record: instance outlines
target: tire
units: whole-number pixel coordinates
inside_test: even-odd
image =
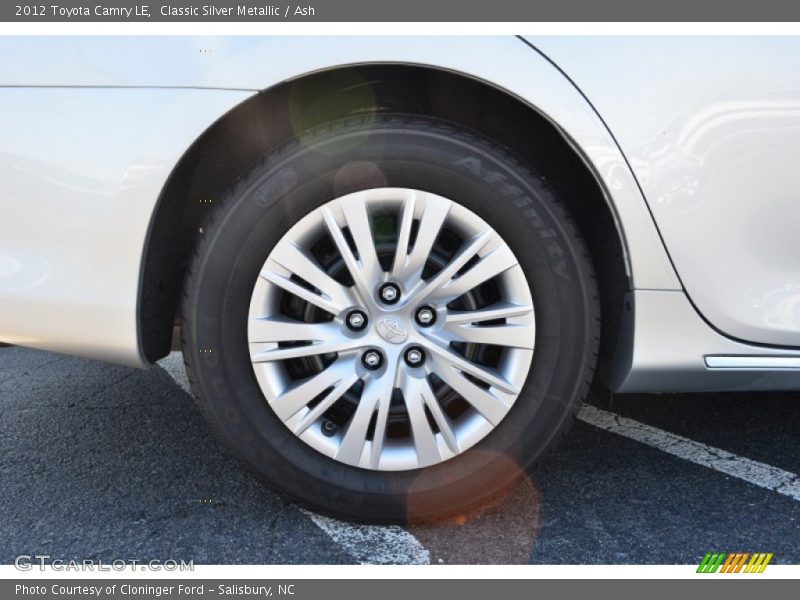
[[[494,499],[521,476],[567,432],[592,380],[599,340],[599,303],[591,262],[581,236],[555,191],[533,170],[500,145],[476,133],[442,121],[405,115],[375,115],[332,122],[309,132],[265,156],[232,188],[205,227],[187,275],[182,312],[182,337],[185,362],[198,404],[220,439],[275,490],[301,504],[336,517],[363,522],[401,523],[453,516]],[[507,349],[529,359],[527,370],[514,371],[522,386],[503,418],[475,443],[454,456],[423,468],[380,467],[392,458],[396,441],[398,458],[408,459],[407,445],[421,441],[412,427],[393,439],[381,424],[385,439],[378,445],[374,425],[370,445],[378,455],[369,465],[342,462],[324,451],[324,438],[316,447],[291,431],[267,399],[277,371],[261,371],[254,365],[251,324],[262,269],[282,238],[307,217],[334,199],[361,191],[404,188],[450,199],[493,229],[519,262],[502,277],[523,273],[536,315],[532,350]],[[449,386],[443,386],[454,423],[483,423]],[[320,428],[354,427],[358,399],[346,424],[337,424],[332,416],[323,417]],[[444,435],[425,408],[429,426]],[[388,352],[396,350],[388,342],[376,350]],[[440,445],[432,449],[443,457],[449,452]],[[394,236],[401,237],[398,215]],[[316,422],[311,431],[317,441],[319,433]],[[363,362],[352,367],[365,374]],[[382,423],[379,410],[371,418]],[[489,384],[471,380],[482,389]],[[494,282],[494,290],[508,285]]]

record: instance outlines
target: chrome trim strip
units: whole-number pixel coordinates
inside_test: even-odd
[[[706,355],[705,362],[707,367],[713,369],[800,369],[800,357],[784,356],[750,356],[738,355],[740,356]]]

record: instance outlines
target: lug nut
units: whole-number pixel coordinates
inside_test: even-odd
[[[419,309],[416,314],[416,320],[418,324],[424,327],[431,326],[435,322],[436,318],[436,314],[434,310],[430,307],[424,306]]]
[[[406,350],[405,355],[405,360],[408,365],[412,367],[417,367],[423,364],[425,357],[424,351],[419,347],[413,346]]]
[[[376,350],[369,350],[364,353],[362,357],[362,361],[364,365],[367,369],[373,370],[378,369],[381,365],[383,359],[381,353]]]
[[[338,428],[336,424],[332,421],[328,419],[325,419],[322,424],[322,430],[323,434],[329,437],[333,436],[336,432]]]
[[[397,302],[400,298],[400,289],[396,284],[392,283],[387,283],[382,285],[379,291],[380,298],[384,303],[389,304],[393,304]]]
[[[363,311],[357,310],[353,310],[347,315],[346,322],[348,328],[355,331],[359,331],[364,329],[367,323],[367,319],[366,315]]]

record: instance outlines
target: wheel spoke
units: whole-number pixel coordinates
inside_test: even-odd
[[[287,276],[272,270],[268,264],[261,270],[260,277],[276,285],[286,291],[293,294],[306,301],[332,314],[337,314],[342,308],[331,300],[293,281]]]
[[[393,277],[402,278],[401,274],[406,267],[407,258],[414,218],[416,204],[417,202],[417,193],[413,191],[405,195],[400,213],[400,223],[397,242],[392,270]]]
[[[514,255],[506,245],[501,245],[480,258],[478,262],[461,275],[445,282],[431,293],[430,298],[433,301],[445,302],[455,299],[485,282],[497,276],[518,264]]]
[[[359,378],[351,364],[350,366],[351,372],[337,382],[319,403],[298,421],[292,428],[295,434],[300,435],[314,423],[332,406],[337,402],[348,389],[354,385]]]
[[[332,322],[314,323],[307,323],[284,317],[265,317],[263,318],[250,318],[249,323],[248,334],[250,343],[281,342],[325,342],[332,341],[341,336],[339,325]]]
[[[444,285],[452,279],[490,240],[494,235],[494,231],[487,230],[476,236],[455,255],[446,266],[424,285],[421,291],[417,292],[413,299],[416,302],[421,302],[427,299],[434,294]]]
[[[441,363],[449,363],[449,366],[470,375],[483,382],[499,390],[508,394],[518,394],[520,390],[515,386],[508,382],[497,370],[475,364],[460,355],[449,347],[445,348],[435,344],[430,344],[428,347],[438,358]]]
[[[423,396],[423,388],[427,387],[432,394],[426,379],[411,376],[407,376],[402,387],[406,409],[409,417],[414,445],[419,467],[422,467],[437,463],[442,459],[435,436],[424,410],[427,401]]]
[[[487,308],[471,311],[449,311],[446,317],[447,324],[470,324],[499,319],[503,318],[507,319],[515,317],[525,316],[533,313],[533,307],[529,305],[520,305],[508,303],[497,303]]]
[[[425,202],[424,209],[419,221],[419,225],[414,245],[410,253],[408,251],[415,207],[418,197],[414,194],[404,202],[401,219],[401,224],[392,272],[392,277],[398,280],[405,280],[407,289],[412,289],[419,280],[434,244],[448,215],[450,208],[450,202]]]
[[[342,383],[347,381],[349,377],[355,374],[354,359],[343,360],[339,359],[319,373],[308,378],[291,384],[273,401],[273,408],[279,418],[283,421],[287,421],[308,404],[312,400],[329,388],[333,388],[326,398],[333,396]],[[337,398],[351,386],[347,385],[338,394]]]
[[[509,409],[506,402],[468,379],[452,365],[438,357],[434,360],[437,366],[436,374],[455,391],[459,394],[488,421],[493,425],[498,425]]]
[[[309,294],[322,296],[322,302],[313,301],[312,297],[304,293],[304,299],[324,308],[329,307],[335,309],[328,311],[336,314],[355,303],[350,291],[327,274],[307,253],[285,237],[273,250],[270,256],[270,262],[275,262],[289,272],[293,273],[319,290],[320,295],[308,290]]]
[[[384,414],[388,414],[393,388],[393,378],[384,376],[380,378],[370,378],[366,380],[363,391],[355,412],[347,426],[335,457],[350,464],[359,464],[367,439],[368,428],[376,409],[383,409]],[[377,425],[373,440],[373,444],[379,445],[378,461],[374,460],[376,452],[371,452],[370,464],[378,465],[385,434],[385,418],[383,430],[379,431]]]
[[[386,437],[388,418],[393,390],[393,384],[382,395],[378,402],[374,433],[371,446],[370,461],[370,467],[374,469],[379,467],[380,462]]]
[[[420,386],[420,390],[423,400],[428,407],[439,429],[442,436],[450,450],[455,454],[462,452],[448,417],[444,413],[427,378],[425,378]]]
[[[312,356],[327,353],[342,352],[360,347],[363,341],[343,336],[339,325],[334,322],[316,323],[305,323],[282,317],[266,317],[264,318],[250,318],[248,326],[248,339],[251,344],[289,342],[304,343],[304,345],[295,345],[255,351],[251,353],[251,361],[262,362]]]
[[[500,346],[533,349],[535,340],[535,332],[533,324],[505,324],[493,326],[477,326],[469,324],[447,325],[446,330],[453,335],[454,340],[478,344],[487,344]]]
[[[375,287],[380,281],[382,272],[375,247],[366,204],[362,199],[356,197],[346,201],[339,202],[339,207],[357,250],[359,257],[355,256],[332,210],[327,206],[322,208],[323,217],[328,230],[352,277],[358,290],[362,297],[362,301],[367,302],[372,296]]]

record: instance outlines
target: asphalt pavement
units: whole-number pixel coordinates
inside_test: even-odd
[[[657,447],[580,420],[558,450],[495,506],[447,523],[403,528],[354,526],[308,513],[277,497],[217,443],[184,388],[178,355],[160,367],[139,370],[17,347],[0,347],[0,563],[9,564],[20,554],[45,554],[59,560],[193,560],[195,564],[348,563],[392,563],[697,564],[706,552],[773,552],[773,563],[800,563],[800,493],[774,491],[750,475],[754,463],[778,471],[791,488],[800,469],[800,394],[719,394],[616,396],[603,410],[712,449],[732,453],[745,466],[723,472]]]

